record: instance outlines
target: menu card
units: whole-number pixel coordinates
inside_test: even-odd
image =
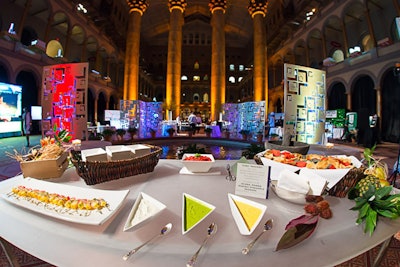
[[[242,163],[237,163],[237,170],[235,190],[235,194],[265,199],[268,198],[269,187],[270,177],[270,166]]]

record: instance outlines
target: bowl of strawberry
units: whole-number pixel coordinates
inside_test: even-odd
[[[188,171],[193,172],[208,172],[215,162],[215,160],[212,154],[201,154],[197,153],[195,154],[191,154],[187,153],[182,156],[182,161],[181,159],[182,164],[186,167]]]

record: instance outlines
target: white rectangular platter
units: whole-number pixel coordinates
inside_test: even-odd
[[[101,225],[110,218],[113,214],[117,212],[130,190],[123,190],[115,191],[84,188],[39,180],[32,178],[25,178],[25,179],[16,183],[10,188],[8,193],[1,195],[5,200],[20,207],[58,219],[76,223],[95,225]],[[86,199],[90,200],[95,199],[104,199],[108,205],[100,210],[76,210],[63,208],[52,204],[45,204],[35,199],[30,199],[23,197],[18,197],[11,193],[13,187],[24,186],[30,189],[36,189],[45,191],[49,193],[54,193],[72,198],[81,199]]]

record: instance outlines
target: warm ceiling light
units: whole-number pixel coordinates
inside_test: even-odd
[[[80,3],[76,5],[78,6],[76,7],[78,11],[80,11],[86,14],[87,13],[87,9],[83,6],[84,5]]]

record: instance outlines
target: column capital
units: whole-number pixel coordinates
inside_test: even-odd
[[[185,8],[187,5],[187,1],[185,0],[169,0],[168,3],[169,9],[171,13],[173,9],[177,9],[181,10],[182,14],[184,12]]]
[[[209,6],[211,13],[212,13],[217,10],[222,10],[225,14],[226,6],[226,0],[210,0],[209,5]]]
[[[143,14],[146,10],[148,6],[148,3],[147,5],[146,0],[126,0],[129,7],[129,13],[135,12],[135,11],[140,13],[140,15],[144,15]]]
[[[256,14],[261,14],[264,18],[267,12],[267,8],[268,4],[267,0],[250,0],[249,3],[248,10],[253,19]]]

